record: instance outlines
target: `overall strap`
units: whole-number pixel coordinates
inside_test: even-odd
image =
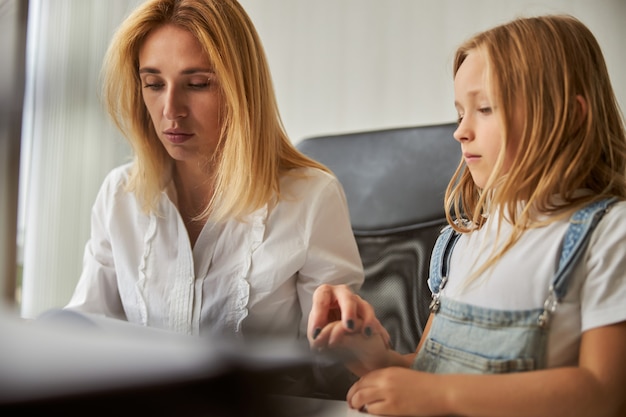
[[[574,213],[570,219],[570,224],[564,236],[562,244],[562,248],[557,271],[553,279],[552,284],[557,300],[561,300],[565,295],[572,271],[588,245],[592,233],[599,222],[612,204],[617,201],[617,197],[594,202],[587,206],[582,208]]]
[[[433,295],[433,299],[430,305],[430,310],[434,312],[438,309],[440,292],[447,282],[447,274],[449,270],[451,256],[453,248],[461,234],[457,232],[448,224],[441,232],[435,243],[431,258],[428,284]]]
[[[558,305],[566,294],[572,271],[580,258],[585,252],[594,229],[612,204],[616,202],[618,198],[614,197],[591,203],[575,212],[570,219],[569,225],[564,236],[562,243],[561,253],[556,272],[550,286],[548,298],[545,301],[543,311],[538,320],[540,326],[546,328],[549,324],[551,316],[555,311]]]

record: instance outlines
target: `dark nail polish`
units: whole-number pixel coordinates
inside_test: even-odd
[[[313,338],[314,340],[318,337],[321,332],[321,328],[316,328],[314,331]]]
[[[365,334],[368,338],[369,337],[372,335],[372,331],[370,327],[369,326],[365,328]]]
[[[350,320],[347,321],[347,325],[348,329],[353,330],[354,328],[354,321],[350,319]]]

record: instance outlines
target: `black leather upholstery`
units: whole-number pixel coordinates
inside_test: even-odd
[[[365,270],[365,282],[359,294],[373,305],[379,318],[392,337],[393,348],[402,353],[414,352],[427,319],[430,294],[427,282],[430,253],[441,228],[446,224],[444,210],[444,195],[446,187],[460,159],[460,146],[452,139],[456,123],[411,127],[308,138],[297,144],[299,150],[329,167],[342,183],[346,194],[353,228]]]

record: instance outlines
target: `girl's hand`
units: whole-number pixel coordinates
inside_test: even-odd
[[[354,409],[365,411],[371,414],[394,416],[428,416],[441,415],[441,403],[434,394],[433,384],[437,384],[437,375],[425,373],[402,367],[390,367],[371,372],[365,375],[350,388],[347,395],[347,401],[350,407]]]
[[[361,333],[366,336],[378,334],[384,339],[386,344],[390,346],[390,336],[375,316],[373,307],[345,285],[333,285],[323,284],[316,289],[313,295],[313,302],[311,311],[309,315],[307,336],[312,347],[324,327],[331,322],[339,321],[346,332],[353,333]]]
[[[321,352],[329,352],[340,359],[344,361],[345,366],[354,374],[361,376],[373,370],[382,368],[390,365],[392,354],[386,340],[387,334],[374,333],[366,335],[360,333],[353,333],[347,332],[340,321],[335,321],[325,326],[321,331],[315,340],[311,342],[311,347]],[[362,326],[361,320],[357,320],[357,325]]]

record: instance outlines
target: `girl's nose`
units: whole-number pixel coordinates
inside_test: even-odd
[[[469,122],[464,118],[460,120],[460,121],[456,129],[453,134],[454,138],[460,143],[471,140],[473,139],[473,135],[472,131],[469,127]]]

